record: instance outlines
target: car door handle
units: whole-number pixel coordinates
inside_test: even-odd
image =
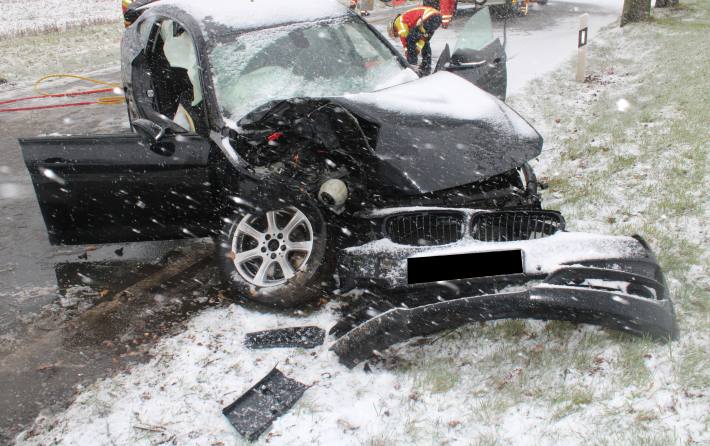
[[[485,64],[487,60],[482,60],[480,61],[471,62],[457,63],[453,66],[455,67],[468,68],[481,66]]]
[[[44,160],[43,161],[44,164],[53,164],[66,163],[70,162],[66,159],[59,157],[55,157],[51,158],[48,158]]]
[[[444,65],[444,69],[451,71],[455,71],[476,68],[480,67],[486,64],[485,60],[481,61],[472,62],[458,63],[448,63]]]
[[[174,142],[170,141],[161,140],[161,141],[154,143],[150,145],[150,150],[155,153],[162,156],[169,157],[173,156],[176,150],[176,146]]]

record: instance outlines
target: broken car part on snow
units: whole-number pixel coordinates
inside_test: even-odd
[[[223,409],[223,413],[239,433],[251,441],[255,440],[271,425],[274,420],[283,414],[297,402],[308,387],[305,385],[286,376],[275,367],[268,374],[230,405]]]
[[[333,290],[364,288],[384,298],[361,318],[350,318],[356,328],[333,346],[348,365],[397,340],[472,321],[513,317],[528,317],[586,322],[666,339],[678,337],[675,317],[661,268],[643,239],[566,232],[561,214],[542,209],[534,173],[527,163],[542,151],[542,136],[505,103],[506,59],[503,45],[493,35],[489,10],[479,9],[465,26],[452,54],[441,59],[436,74],[419,79],[392,45],[368,23],[335,2],[320,0],[304,4],[275,0],[267,15],[257,3],[165,1],[148,5],[125,32],[122,47],[123,84],[134,134],[29,138],[20,141],[52,244],[98,243],[212,236],[217,240],[217,257],[226,285],[236,294],[270,305],[297,306],[330,295]]]
[[[246,334],[245,345],[249,348],[256,349],[289,347],[312,348],[323,344],[325,337],[325,330],[314,326],[307,326],[305,327],[294,327],[253,332]]]

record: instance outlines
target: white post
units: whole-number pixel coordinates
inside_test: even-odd
[[[576,82],[584,82],[586,76],[587,54],[588,26],[588,14],[586,13],[580,16],[578,36],[578,56],[576,74]]]

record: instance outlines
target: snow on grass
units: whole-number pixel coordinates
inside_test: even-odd
[[[13,84],[33,81],[47,74],[62,73],[86,73],[110,67],[118,67],[120,60],[120,47],[123,25],[118,22],[108,24],[90,26],[82,29],[76,28],[60,33],[51,33],[21,37],[7,38],[0,38],[0,78],[8,81],[4,89],[8,90],[14,88]],[[50,84],[43,86],[51,90]]]
[[[32,35],[48,32],[65,31],[72,28],[108,23],[117,23],[121,22],[122,17],[120,0],[3,0],[1,3],[3,19],[0,23],[0,38],[5,38]]]
[[[703,42],[710,28],[710,4],[702,0],[686,0],[687,9],[657,13],[655,22],[605,30],[590,48],[590,83],[574,84],[571,65],[532,85],[525,95],[511,101],[546,136],[546,147],[536,169],[551,187],[545,192],[546,203],[563,211],[573,229],[619,234],[642,233],[656,250],[668,276],[682,331],[680,341],[665,345],[597,328],[560,322],[510,321],[472,325],[393,347],[372,364],[372,372],[344,369],[327,349],[249,351],[242,346],[245,332],[283,326],[316,324],[326,329],[336,321],[331,307],[301,317],[258,312],[235,306],[206,310],[191,320],[184,333],[163,340],[154,350],[154,360],[113,378],[100,381],[85,389],[66,412],[41,415],[33,427],[19,437],[19,444],[243,444],[220,411],[276,365],[291,377],[313,386],[256,444],[335,444],[344,445],[435,444],[490,445],[689,445],[710,443],[710,297],[708,156],[710,152],[706,105],[709,100],[704,75],[710,68]],[[622,98],[629,104],[623,113],[616,106]]]

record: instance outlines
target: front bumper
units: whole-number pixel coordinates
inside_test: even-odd
[[[397,245],[385,240],[342,250],[339,261],[340,278],[349,278],[350,286],[365,286],[385,296],[408,296],[398,302],[404,303],[360,324],[337,340],[332,347],[343,363],[351,367],[378,351],[415,336],[423,336],[472,322],[508,318],[530,318],[548,320],[561,320],[598,325],[663,340],[676,339],[679,335],[675,314],[662,271],[648,245],[639,237],[623,237],[561,232],[543,239],[494,243],[465,240],[457,244],[435,248]],[[408,284],[407,263],[409,258],[491,252],[512,249],[522,252],[522,273],[412,285]]]

